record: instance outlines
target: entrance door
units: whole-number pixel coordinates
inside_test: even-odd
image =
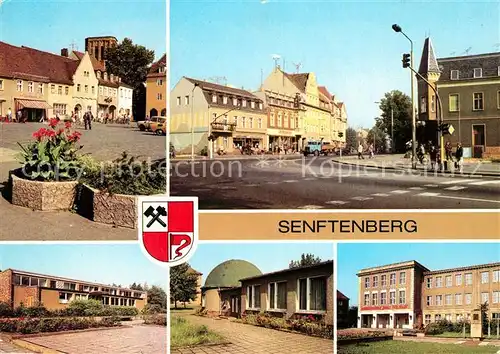
[[[473,157],[475,158],[481,158],[482,154],[485,150],[485,125],[481,124],[476,124],[478,125],[472,125],[472,135]]]
[[[239,317],[240,299],[240,297],[238,296],[231,296],[231,316],[235,317]]]

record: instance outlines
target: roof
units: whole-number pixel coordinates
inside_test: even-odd
[[[73,76],[79,64],[79,61],[51,53],[23,46],[17,47],[4,42],[0,42],[0,77],[29,80],[48,83],[57,83],[69,85],[73,85]]]
[[[408,261],[393,263],[385,265],[368,268],[361,269],[358,273],[358,276],[364,273],[382,272],[387,271],[398,269],[413,267],[418,267],[424,270],[424,272],[429,271],[429,269],[414,260],[410,260],[412,261]]]
[[[459,71],[459,76],[458,80],[472,80],[480,82],[482,80],[487,80],[492,78],[499,79],[498,67],[500,67],[500,53],[487,53],[485,54],[442,58],[438,58],[438,62],[441,69],[441,75],[438,82],[448,81],[451,80],[451,71],[455,70]],[[482,70],[482,74],[481,78],[474,78],[474,69],[481,68]]]
[[[102,86],[117,88],[121,85],[120,84],[118,81],[111,82],[113,81],[101,79],[98,79],[99,85]]]
[[[438,62],[436,58],[430,37],[425,39],[422,55],[418,72],[422,74],[431,73],[440,73]]]
[[[163,72],[159,72],[160,67],[166,67],[166,54],[164,54],[159,60],[153,63],[149,70],[147,77],[166,77],[166,70]]]
[[[105,67],[103,63],[97,60],[93,55],[89,54],[90,59],[94,69],[94,71],[100,71],[104,72],[105,71]],[[73,52],[78,59],[81,60],[85,54],[85,53],[77,51],[73,51]]]
[[[424,272],[424,275],[438,274],[442,273],[446,273],[471,270],[486,268],[500,267],[500,262],[494,262],[496,263],[491,263],[475,265],[453,268],[444,269],[433,271],[428,271]]]
[[[300,91],[305,92],[306,87],[308,78],[309,78],[309,73],[303,73],[291,74],[283,72],[284,75],[292,81],[292,82]]]
[[[349,300],[349,298],[343,294],[343,293],[338,290],[337,291],[337,300]]]
[[[249,262],[244,260],[233,259],[224,262],[218,265],[211,271],[207,277],[203,288],[229,288],[241,286],[240,279],[262,274],[260,270],[256,266]]]
[[[60,280],[65,281],[75,282],[93,285],[97,285],[109,288],[113,288],[125,290],[145,293],[147,291],[135,290],[123,287],[113,286],[108,284],[91,282],[89,281],[79,280],[75,279],[56,276],[49,275],[45,274],[37,273],[9,268],[3,271],[6,271],[11,270],[13,273],[18,274],[22,274],[30,276],[37,277],[52,279]]]
[[[333,96],[328,90],[325,86],[318,86],[318,88],[319,92],[326,96],[327,97],[331,100]]]
[[[207,91],[214,91],[222,93],[225,93],[229,95],[240,96],[246,98],[250,98],[255,100],[262,101],[263,100],[256,96],[252,93],[246,90],[222,85],[210,82],[200,80],[191,78],[185,77],[185,79],[196,85],[197,84],[202,90]]]
[[[116,37],[112,36],[95,36],[93,37],[88,37],[84,38],[87,40],[92,39],[110,39],[110,38],[114,39],[118,41]]]
[[[299,267],[291,268],[289,268],[277,271],[249,277],[240,279],[242,281],[252,280],[262,278],[273,275],[283,274],[286,273],[312,269],[316,268],[320,268],[326,265],[327,265],[331,264],[332,270],[333,273],[333,260],[328,260],[330,261],[325,261],[321,262],[311,265]]]

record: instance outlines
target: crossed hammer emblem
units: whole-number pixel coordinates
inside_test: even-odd
[[[167,227],[166,223],[159,217],[163,217],[167,216],[167,210],[162,206],[158,206],[155,210],[155,208],[151,206],[150,205],[144,213],[145,217],[152,217],[152,219],[147,223],[146,227],[148,228],[152,226],[155,222],[157,222],[164,227]]]

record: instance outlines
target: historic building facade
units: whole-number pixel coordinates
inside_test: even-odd
[[[500,263],[487,264],[432,271],[415,261],[410,261],[364,269],[358,273],[359,289],[359,303],[358,328],[411,328],[444,319],[455,322],[463,320],[469,320],[471,312],[482,304],[487,303],[489,308],[488,313],[488,318],[500,318]]]
[[[67,307],[70,302],[74,300],[85,299],[94,299],[100,301],[105,305],[112,306],[133,306],[140,310],[147,304],[147,292],[118,287],[109,285],[90,282],[12,269],[6,269],[0,273],[0,301],[9,305],[14,308],[22,304],[27,307],[34,306],[41,303],[49,310],[61,309]]]
[[[105,63],[106,57],[106,53],[108,49],[117,46],[118,42],[117,38],[110,36],[101,36],[99,37],[87,37],[85,40],[85,51],[89,53],[93,57],[103,64]]]
[[[167,82],[166,55],[163,55],[159,60],[152,65],[147,76],[146,85],[146,116],[152,117],[155,116],[166,116],[166,109],[167,101],[166,94],[167,90],[166,88]]]
[[[452,124],[454,130],[453,134],[445,136],[445,141],[449,141],[455,146],[460,141],[464,147],[465,156],[476,157],[485,157],[500,156],[500,53],[494,53],[445,58],[437,58],[431,41],[429,37],[425,41],[418,73],[424,76],[437,91],[441,100],[443,122]],[[439,109],[438,102],[434,93],[423,80],[419,79],[418,84],[419,106],[419,119],[427,126],[425,130],[425,138],[436,137]]]

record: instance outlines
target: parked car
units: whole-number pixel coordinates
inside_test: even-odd
[[[166,135],[166,118],[164,117],[152,117],[155,118],[159,118],[154,121],[149,122],[149,126],[148,130],[153,132],[158,135]]]
[[[335,150],[335,147],[329,143],[328,143],[321,141],[309,141],[304,149],[304,156],[308,156],[308,155],[312,154],[315,156],[323,155],[326,156],[330,154],[333,154]]]
[[[145,131],[147,130],[147,126],[149,123],[149,121],[143,120],[139,120],[141,121],[137,121],[137,127],[138,127],[140,131]]]

